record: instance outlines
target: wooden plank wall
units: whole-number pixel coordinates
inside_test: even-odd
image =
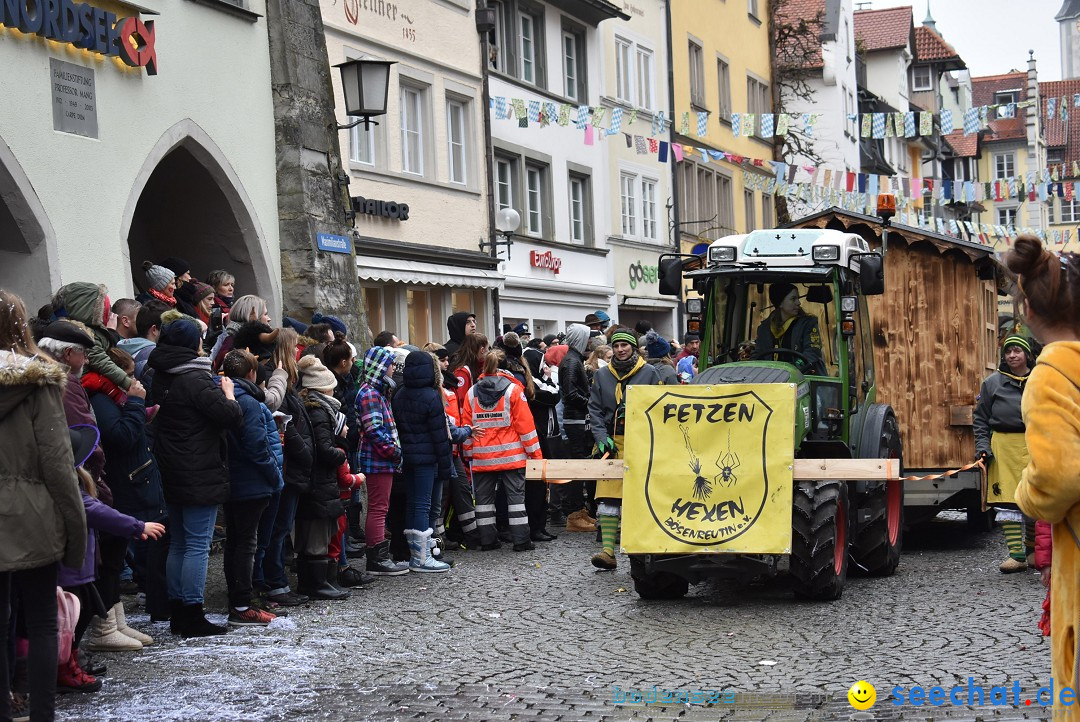
[[[996,357],[996,348],[987,349],[986,322],[996,323],[996,309],[992,319],[987,319],[985,288],[989,282],[978,280],[971,260],[958,251],[941,252],[931,244],[920,241],[910,246],[893,234],[885,258],[886,294],[869,298],[877,378],[877,401],[892,404],[901,427],[905,468],[956,468],[973,460],[974,442],[971,426],[961,425],[965,416],[958,407],[973,406],[990,358]]]

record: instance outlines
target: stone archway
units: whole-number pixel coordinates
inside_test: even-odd
[[[280,279],[273,266],[265,237],[252,204],[238,177],[220,149],[196,123],[187,118],[169,129],[151,151],[137,177],[123,217],[121,235],[136,290],[144,290],[146,280],[141,265],[147,260],[158,262],[169,256],[182,257],[192,265],[192,276],[204,281],[211,270],[224,269],[235,275],[237,296],[252,293],[267,299],[273,318],[280,312]]]
[[[23,300],[31,314],[50,299],[59,282],[55,232],[36,193],[13,153],[0,137],[0,287],[18,294]]]

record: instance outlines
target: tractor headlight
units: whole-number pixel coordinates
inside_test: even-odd
[[[686,300],[685,307],[687,314],[692,315],[700,315],[703,311],[703,300],[700,298],[691,298]]]
[[[812,251],[812,258],[814,262],[819,262],[838,261],[839,257],[839,246],[833,245],[825,245],[821,246],[815,246]]]
[[[730,246],[725,247],[710,247],[708,254],[710,263],[731,263],[735,261],[735,248]]]
[[[857,296],[842,296],[840,300],[841,310],[844,313],[855,313],[857,309]]]

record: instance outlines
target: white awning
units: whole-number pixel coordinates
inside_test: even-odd
[[[356,255],[359,279],[425,285],[435,285],[470,288],[502,289],[504,285],[504,277],[499,272],[482,269],[472,269],[444,264],[428,263],[416,261],[389,259]]]
[[[620,307],[625,307],[645,309],[653,309],[651,308],[670,310],[678,307],[678,300],[657,299],[642,297],[636,297],[624,296],[619,304]]]

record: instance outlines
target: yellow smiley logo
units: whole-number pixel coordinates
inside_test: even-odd
[[[875,704],[876,700],[876,689],[870,684],[864,680],[860,680],[851,687],[848,692],[848,700],[852,707],[858,710],[867,710]]]

